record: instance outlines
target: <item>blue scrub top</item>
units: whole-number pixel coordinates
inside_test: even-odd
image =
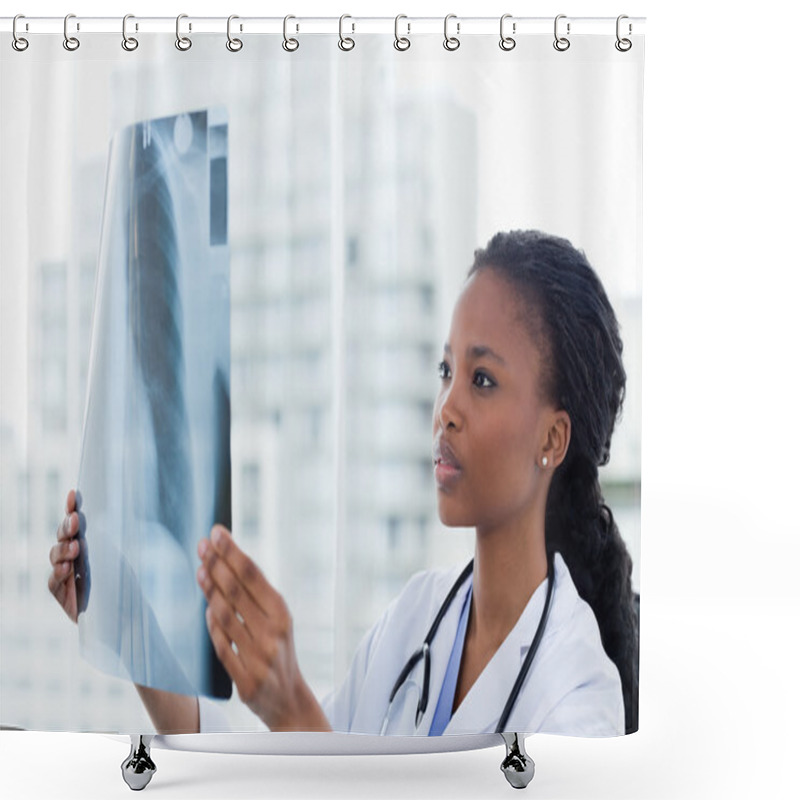
[[[460,667],[464,644],[472,593],[472,585],[470,585],[461,609],[458,627],[438,701],[428,736],[437,736],[442,734],[447,726],[452,716],[454,698]]]

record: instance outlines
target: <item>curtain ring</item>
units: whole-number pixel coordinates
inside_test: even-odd
[[[188,14],[179,14],[176,19],[176,40],[175,44],[176,48],[182,51],[186,51],[192,47],[192,41],[189,37],[181,35],[180,28],[180,23],[182,19],[188,18]],[[188,29],[191,31],[191,24]]]
[[[133,19],[135,15],[128,14],[123,17],[122,28],[122,41],[121,45],[123,49],[129,52],[136,50],[139,44],[138,40],[134,37],[128,36],[127,31],[127,23],[129,19]]]
[[[406,15],[402,14],[395,17],[395,36],[394,47],[399,51],[405,51],[409,49],[411,45],[411,42],[409,38],[399,36],[399,23],[400,19],[407,19]],[[408,32],[410,35],[410,23],[407,23]]]
[[[621,15],[617,18],[616,25],[616,37],[615,48],[621,52],[626,52],[630,50],[632,46],[631,40],[627,38],[621,38],[620,33],[620,24],[623,19],[628,19],[628,15]],[[629,35],[632,31],[632,27],[629,22],[628,29],[629,27]]]
[[[292,15],[288,15],[284,18],[283,29],[283,38],[284,40],[282,44],[283,49],[288,52],[292,52],[298,49],[299,45],[299,41],[295,38],[287,38],[288,20],[297,18]]]
[[[559,37],[558,26],[559,20],[568,18],[564,14],[560,14],[555,17],[554,26],[554,34],[555,40],[553,45],[556,50],[563,52],[569,49],[571,42],[565,37]],[[566,31],[568,36],[570,32],[570,23],[567,21]]]
[[[499,46],[502,50],[507,51],[513,50],[516,45],[515,39],[504,35],[504,24],[506,19],[512,18],[512,14],[503,14],[500,20],[500,39]],[[516,33],[516,27],[514,22],[511,30]]]
[[[67,14],[64,19],[64,36],[63,47],[70,52],[77,50],[80,45],[80,41],[75,37],[69,35],[68,30],[68,23],[70,19],[73,19],[77,16],[74,14]],[[79,30],[79,25],[77,29]]]
[[[448,14],[444,20],[444,38],[443,47],[449,51],[456,51],[460,46],[460,40],[456,37],[458,36],[452,37],[448,35],[448,28],[449,20],[457,18],[455,14]],[[460,23],[457,23],[456,32],[460,33]]]
[[[231,34],[231,24],[234,19],[239,19],[238,15],[232,15],[228,17],[227,26],[227,37],[226,48],[231,52],[237,52],[241,50],[243,46],[242,40],[238,38],[233,38]]]
[[[339,40],[338,45],[341,50],[345,51],[349,51],[353,49],[355,45],[355,41],[350,37],[343,37],[343,23],[345,19],[352,19],[351,15],[345,14],[339,18]],[[351,22],[352,26],[352,32],[355,32],[355,24]]]
[[[18,14],[13,18],[12,33],[13,38],[12,41],[12,48],[18,52],[23,52],[28,48],[29,44],[27,39],[19,36],[17,30],[17,24],[19,19],[25,19],[25,15]]]

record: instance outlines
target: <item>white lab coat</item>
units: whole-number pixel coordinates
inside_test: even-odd
[[[619,672],[604,651],[592,609],[579,597],[563,558],[557,553],[554,562],[556,584],[544,636],[505,729],[520,733],[542,732],[599,738],[624,734],[624,709]],[[389,696],[399,674],[409,657],[420,647],[442,603],[462,568],[421,572],[414,576],[360,643],[343,684],[322,703],[334,731],[379,735],[389,706]],[[533,594],[519,620],[472,687],[445,728],[444,734],[493,733],[541,618],[547,588],[546,580]],[[418,663],[393,703],[386,734],[428,735],[470,578],[459,590],[431,645],[431,673],[428,706],[417,730],[415,720],[423,670]],[[200,697],[201,732],[228,730],[216,707]]]
[[[619,672],[602,647],[598,626],[590,606],[579,597],[563,558],[557,553],[554,562],[556,584],[544,636],[505,729],[521,733],[542,732],[594,737],[624,735],[624,707]],[[394,683],[410,656],[420,647],[435,616],[462,567],[454,570],[438,570],[416,574],[360,643],[344,684],[323,704],[334,731],[380,734]],[[545,581],[533,594],[515,627],[489,662],[451,718],[443,734],[493,733],[541,618],[547,587]],[[432,643],[429,701],[418,730],[414,726],[423,670],[418,663],[394,701],[386,733],[406,735],[428,735],[455,636],[460,611],[471,577],[459,590]]]

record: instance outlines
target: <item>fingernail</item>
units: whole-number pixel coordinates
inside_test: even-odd
[[[197,574],[198,581],[201,585],[201,586],[205,584],[207,577],[207,573],[204,567],[199,567]]]
[[[198,551],[201,558],[204,558],[206,553],[208,549],[208,543],[206,539],[201,539],[198,545]]]
[[[222,533],[220,527],[213,527],[211,534],[211,539],[214,544],[217,545],[219,544],[222,538]]]

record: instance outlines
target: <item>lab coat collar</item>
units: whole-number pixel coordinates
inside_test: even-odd
[[[534,592],[516,624],[477,679],[445,728],[444,734],[455,734],[485,732],[494,732],[531,643],[543,611],[547,590],[547,579]],[[560,554],[555,554],[554,571],[556,584],[550,614],[545,632],[545,637],[551,634],[558,624],[556,596],[559,590],[564,588],[565,582],[560,576],[566,568]],[[455,619],[449,641],[452,645],[458,615],[449,613],[446,617]]]

